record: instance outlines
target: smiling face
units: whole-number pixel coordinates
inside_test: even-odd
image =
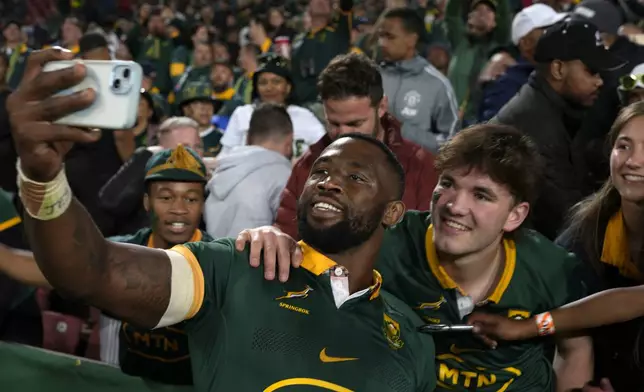
[[[262,102],[281,104],[284,104],[291,90],[291,85],[285,78],[276,74],[269,72],[263,72],[257,76],[257,92]]]
[[[638,204],[644,202],[644,116],[639,116],[628,121],[619,134],[612,148],[610,159],[610,165],[611,179],[613,184],[621,196],[623,200]]]
[[[193,119],[198,122],[200,126],[205,127],[210,126],[211,120],[214,114],[214,107],[212,102],[204,100],[197,100],[192,102],[185,105],[183,109],[185,114]]]
[[[144,205],[150,216],[153,233],[166,243],[168,248],[174,245],[184,243],[190,240],[199,225],[203,210],[204,202],[204,184],[195,182],[156,181],[149,184],[148,193],[144,198]]]
[[[404,211],[404,207],[396,198],[396,187],[393,173],[388,167],[383,152],[371,143],[359,139],[341,138],[326,149],[315,162],[298,203],[298,224],[299,234],[305,242],[322,252],[328,254],[335,254],[360,246],[372,237],[377,230],[381,230],[382,225],[390,225],[396,222]]]
[[[232,84],[234,77],[233,71],[227,66],[223,64],[216,64],[212,66],[210,76],[210,80],[215,90],[218,91],[228,88]]]
[[[461,168],[444,171],[435,190],[431,206],[431,214],[434,231],[434,242],[437,252],[456,257],[460,257],[479,252],[498,246],[500,240],[505,232],[510,232],[518,228],[525,218],[529,208],[527,203],[516,203],[514,198],[510,193],[507,187],[494,181],[487,175],[475,168]]]

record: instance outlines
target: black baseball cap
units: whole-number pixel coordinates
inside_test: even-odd
[[[620,27],[625,22],[618,6],[607,0],[584,0],[576,6],[571,15],[571,19],[576,20],[587,21],[595,25],[600,32],[617,35]]]
[[[588,22],[576,21],[568,18],[547,28],[537,43],[534,58],[537,63],[548,63],[554,60],[568,61],[579,60],[583,63],[592,71],[597,72],[618,69],[628,62],[612,53],[603,44],[599,32],[595,26]]]

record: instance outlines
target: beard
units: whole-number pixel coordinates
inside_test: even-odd
[[[353,131],[348,133],[363,133],[375,138],[378,138],[379,132],[380,134],[381,125],[379,116],[377,110],[374,110],[374,123],[373,128],[370,133],[365,132],[361,131]],[[338,132],[330,133],[329,133],[327,129],[327,132],[332,140],[333,141],[337,140],[337,139],[343,135]]]
[[[226,91],[229,87],[230,84],[226,82],[224,82],[220,83],[214,84],[213,88],[215,92],[220,93]]]
[[[298,228],[298,232],[302,240],[315,249],[324,254],[337,254],[359,246],[368,240],[378,228],[381,223],[381,218],[384,213],[386,204],[375,208],[369,213],[362,216],[357,216],[349,210],[346,212],[343,220],[329,227],[319,228],[313,227],[308,221],[308,206],[311,204],[310,199],[303,201],[300,199],[297,210]]]

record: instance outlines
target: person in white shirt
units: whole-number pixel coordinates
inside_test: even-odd
[[[233,113],[221,141],[222,147],[222,154],[228,154],[234,147],[247,145],[247,135],[251,117],[258,103],[271,103],[285,105],[292,122],[294,134],[293,157],[298,158],[308,150],[309,146],[317,142],[325,133],[325,128],[310,110],[300,106],[289,104],[289,98],[293,87],[287,60],[278,55],[270,54],[264,60],[253,76],[253,97],[255,102],[237,108]]]

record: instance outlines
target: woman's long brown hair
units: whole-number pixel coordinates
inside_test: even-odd
[[[575,205],[571,210],[569,225],[568,229],[572,235],[580,240],[584,250],[597,273],[601,276],[603,271],[600,259],[603,245],[602,241],[598,241],[598,235],[600,231],[600,222],[604,222],[621,209],[621,197],[609,177],[598,191]],[[607,142],[612,149],[617,138],[627,123],[636,118],[644,115],[644,100],[630,105],[622,109],[611,128],[607,138]]]

